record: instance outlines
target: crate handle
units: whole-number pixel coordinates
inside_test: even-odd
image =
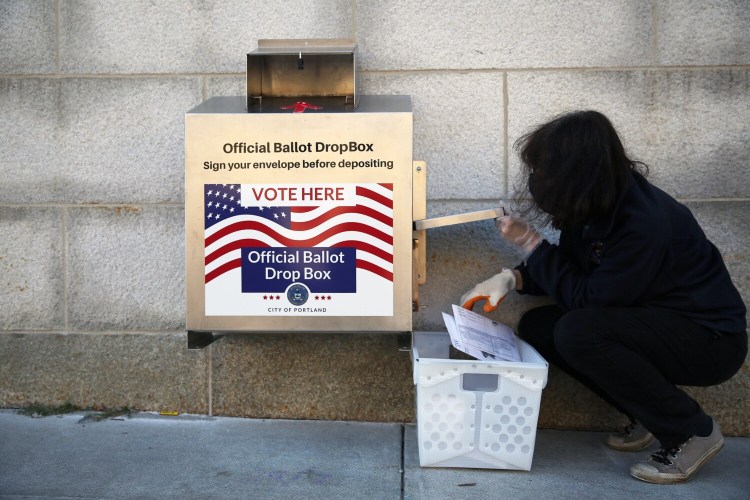
[[[465,373],[462,375],[461,386],[464,391],[483,392],[497,392],[499,385],[499,378],[498,374],[487,374]]]

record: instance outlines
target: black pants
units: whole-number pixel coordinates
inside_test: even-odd
[[[519,336],[528,342],[548,361],[577,379],[631,419],[637,419],[667,448],[679,445],[707,425],[708,418],[696,401],[675,385],[710,386],[726,381],[740,369],[747,355],[747,333],[723,334],[696,324],[684,317],[665,311],[642,308],[586,308],[565,312],[556,305],[531,309],[522,317],[518,327]]]

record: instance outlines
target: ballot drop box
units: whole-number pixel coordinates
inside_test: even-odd
[[[515,362],[449,359],[450,339],[448,333],[432,332],[414,332],[412,349],[414,382],[417,395],[417,435],[421,466],[531,470],[542,390],[547,382],[548,364],[532,347],[520,339],[516,339],[521,361]]]
[[[187,295],[187,328],[189,333],[212,332],[338,331],[409,332],[412,326],[412,231],[413,211],[412,110],[409,96],[360,96],[357,91],[353,44],[344,41],[308,40],[300,41],[260,41],[258,50],[248,55],[247,96],[211,98],[185,115],[186,172],[185,176]]]

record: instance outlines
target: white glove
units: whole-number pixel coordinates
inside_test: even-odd
[[[478,284],[471,290],[462,296],[460,302],[465,309],[472,309],[476,301],[486,300],[482,310],[488,313],[494,311],[504,299],[510,290],[515,289],[516,283],[515,273],[509,269],[503,269],[502,272]]]
[[[531,225],[520,219],[510,216],[504,216],[497,219],[497,226],[501,236],[505,241],[519,247],[525,259],[541,242],[542,238]]]

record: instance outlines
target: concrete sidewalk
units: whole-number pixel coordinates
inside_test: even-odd
[[[750,498],[750,438],[727,438],[725,449],[688,484],[671,486],[648,485],[628,476],[629,463],[646,453],[628,454],[608,450],[603,444],[603,433],[538,431],[532,471],[420,468],[414,425],[314,421],[259,420],[197,416],[166,417],[146,413],[100,421],[82,420],[83,413],[37,418],[20,415],[12,410],[0,410],[0,498],[106,498],[371,499],[460,499],[467,498],[554,499],[623,498],[740,499]]]

